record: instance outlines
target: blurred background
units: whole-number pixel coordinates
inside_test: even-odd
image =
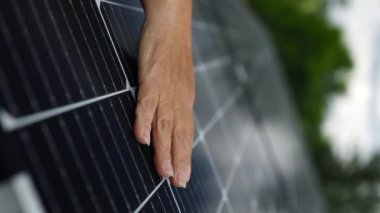
[[[380,85],[380,0],[247,0],[252,9],[256,12],[265,23],[271,33],[276,44],[299,115],[299,120],[311,158],[317,169],[322,189],[331,212],[380,212]]]

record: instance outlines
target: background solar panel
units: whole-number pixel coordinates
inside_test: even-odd
[[[196,92],[197,98],[195,107],[196,129],[192,160],[193,168],[191,180],[186,190],[172,187],[166,179],[161,179],[153,170],[152,151],[147,146],[138,145],[134,138],[132,129],[135,103],[134,95],[137,79],[136,60],[139,36],[144,19],[144,12],[138,0],[4,0],[0,2],[0,74],[1,170],[3,179],[22,172],[30,174],[46,211],[53,212],[237,212],[322,212],[324,208],[311,167],[302,145],[295,121],[295,116],[269,35],[260,22],[241,2],[232,0],[194,0],[193,29],[194,69],[196,77]]]

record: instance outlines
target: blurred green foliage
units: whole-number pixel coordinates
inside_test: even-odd
[[[366,166],[361,165],[356,158],[350,163],[340,162],[334,155],[331,149],[329,141],[323,137],[320,126],[323,120],[327,102],[329,95],[345,92],[345,84],[344,77],[352,66],[350,57],[342,41],[341,31],[329,23],[325,15],[326,0],[247,0],[253,9],[262,19],[268,27],[277,46],[286,74],[287,79],[300,115],[300,122],[310,153],[319,173],[322,187],[328,205],[331,212],[373,212],[378,199],[376,190],[380,175],[380,157],[376,157]]]
[[[342,41],[340,31],[329,24],[324,17],[322,10],[324,4],[320,1],[316,0],[250,0],[249,2],[266,23],[271,31],[278,48],[280,56],[282,60],[291,89],[294,95],[295,101],[302,118],[302,126],[307,139],[312,143],[321,143],[319,127],[324,115],[327,98],[331,93],[342,92],[345,90],[344,82],[341,77],[352,65],[350,58]]]

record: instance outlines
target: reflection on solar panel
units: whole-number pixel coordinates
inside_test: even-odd
[[[19,203],[20,209],[39,210],[38,199],[42,202],[42,208],[49,212],[291,212],[322,212],[324,208],[311,167],[303,149],[281,73],[268,35],[259,21],[237,0],[194,0],[193,37],[197,97],[195,111],[197,131],[193,151],[193,173],[187,189],[178,189],[171,186],[166,179],[161,179],[153,169],[151,150],[145,146],[138,145],[134,138],[132,129],[135,101],[133,92],[136,85],[136,56],[140,30],[144,20],[144,13],[138,0],[1,0],[0,5],[0,70],[1,176],[9,180]],[[4,197],[0,194],[0,203],[4,203]]]

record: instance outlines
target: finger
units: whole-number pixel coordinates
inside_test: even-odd
[[[174,171],[174,176],[171,180],[172,184],[176,186],[185,188],[190,178],[191,170],[191,160],[192,146],[194,134],[194,127],[193,120],[192,111],[188,109],[182,109],[176,111],[175,115],[174,130],[172,136],[172,155]]]
[[[156,169],[159,175],[165,177],[169,177],[173,176],[173,170],[171,156],[171,138],[173,123],[174,115],[173,110],[174,112],[174,107],[171,101],[163,101],[159,103],[154,120],[153,125],[153,133],[154,161]]]
[[[150,137],[153,118],[158,104],[159,94],[157,87],[154,83],[150,83],[149,81],[145,81],[144,83],[140,85],[138,93],[137,104],[135,112],[136,116],[134,127],[135,136],[140,143],[150,145],[151,138]]]

